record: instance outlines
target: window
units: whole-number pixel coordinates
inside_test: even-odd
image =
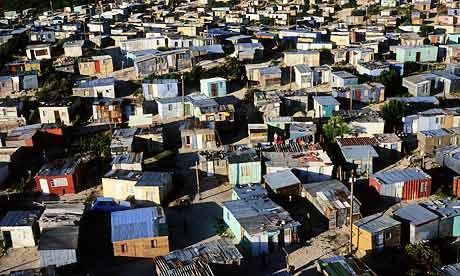
[[[168,111],[172,111],[173,110],[173,106],[174,105],[170,104],[168,106]]]
[[[128,251],[128,247],[127,244],[122,244],[121,247],[121,251],[124,253]]]
[[[242,165],[241,168],[241,176],[245,177],[249,177],[250,175],[250,168],[249,170],[248,166]]]
[[[52,179],[50,180],[51,184],[51,187],[63,187],[68,186],[68,183],[66,178],[54,178],[56,179]]]
[[[391,239],[392,237],[391,232],[387,232],[385,233],[384,234],[384,239],[387,240]]]
[[[153,240],[149,241],[151,242],[151,248],[156,248],[157,246],[157,240]]]
[[[427,183],[423,182],[421,183],[420,184],[420,193],[423,193],[427,191]]]

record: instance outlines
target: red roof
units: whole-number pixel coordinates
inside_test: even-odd
[[[336,138],[336,140],[339,146],[344,146],[363,145],[376,145],[378,144],[377,140],[373,137],[353,137],[349,138]]]

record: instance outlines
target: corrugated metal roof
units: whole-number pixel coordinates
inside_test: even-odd
[[[149,207],[145,208],[134,209],[112,212],[111,215],[111,240],[112,242],[142,238],[155,237],[159,235],[159,230],[156,221],[159,216],[158,207]]]
[[[445,200],[431,200],[421,204],[422,206],[439,215],[445,217],[451,217],[460,216],[460,200],[451,200],[453,201]]]
[[[237,185],[233,187],[233,191],[237,196],[240,199],[252,199],[263,198],[267,196],[267,190],[263,187],[262,186],[257,184],[258,185]]]
[[[229,163],[230,164],[239,163],[256,162],[260,161],[259,155],[257,153],[254,149],[250,148],[241,148],[243,149],[238,149],[234,151],[227,154],[227,159]]]
[[[438,137],[447,136],[451,134],[448,130],[444,129],[432,129],[428,130],[420,131],[423,135],[430,137]]]
[[[137,182],[134,186],[154,186],[165,187],[171,184],[172,182],[172,173],[166,172],[156,172],[144,171],[143,173],[142,171],[142,176]]]
[[[224,207],[232,214],[241,226],[246,231],[251,235],[268,231],[273,231],[286,228],[298,227],[300,223],[291,218],[290,214],[281,207],[268,198],[260,198],[258,199],[228,201],[223,203]]]
[[[344,146],[340,147],[342,153],[344,157],[347,162],[351,162],[354,160],[366,160],[371,159],[368,161],[372,161],[372,158],[380,157],[379,156],[373,147],[369,145],[355,145],[351,146]]]
[[[63,226],[65,227],[50,228],[46,229],[41,233],[38,248],[39,251],[44,250],[49,250],[72,249],[78,249],[78,244],[79,226]]]
[[[12,226],[30,226],[37,221],[40,216],[40,211],[36,210],[31,210],[27,211],[11,211],[7,212],[7,213],[0,222],[0,227],[5,226],[11,227]]]
[[[401,224],[400,222],[395,220],[389,216],[385,215],[382,213],[378,213],[373,215],[365,217],[353,223],[356,225],[356,226],[370,233],[375,233],[380,232],[384,230]]]
[[[311,197],[316,198],[317,203],[322,206],[326,206],[331,209],[336,209],[334,210],[350,208],[350,200],[351,194],[347,187],[343,183],[336,179],[332,179],[330,180],[312,183],[303,184],[302,187],[303,191],[311,195]],[[361,203],[360,203],[355,196],[353,200],[354,208],[354,212],[359,213]]]
[[[399,169],[386,171],[377,173],[372,176],[381,184],[385,185],[408,181],[412,180],[431,179],[431,177],[419,168],[408,168],[404,169]]]
[[[439,276],[456,276],[460,275],[460,263],[455,263],[457,264],[452,264],[441,267],[438,271],[441,275]]]
[[[310,67],[305,64],[297,64],[299,65],[295,65],[294,68],[299,71],[300,74],[312,73],[313,71]]]
[[[340,104],[334,97],[330,96],[313,96],[313,100],[317,102],[321,105],[326,106],[333,106],[340,105]]]
[[[264,179],[266,184],[274,191],[278,190],[279,189],[291,186],[300,184],[300,180],[293,174],[291,170],[282,170],[276,172],[267,174],[263,176]]]
[[[411,224],[418,225],[422,224],[438,219],[438,215],[437,215],[423,207],[417,204],[413,204],[413,205],[406,206],[401,208],[394,212],[395,213],[393,214],[402,219],[409,221]]]
[[[168,255],[155,258],[154,262],[158,270],[162,273],[167,273],[167,271],[176,271],[182,267],[195,263],[200,262],[204,264],[232,264],[239,263],[243,257],[231,240],[218,238],[220,239],[195,244],[186,248],[170,252]],[[191,274],[184,274],[180,276],[188,276]]]

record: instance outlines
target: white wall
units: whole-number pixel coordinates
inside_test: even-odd
[[[59,250],[41,250],[39,251],[40,259],[40,266],[43,267],[51,265],[61,266],[69,264],[76,263],[77,261],[76,250],[72,249],[61,249]]]
[[[35,245],[35,240],[32,228],[31,226],[15,226],[13,227],[2,227],[1,226],[0,231],[4,232],[5,231],[10,231],[11,235],[12,245],[13,248],[32,247],[36,246]]]

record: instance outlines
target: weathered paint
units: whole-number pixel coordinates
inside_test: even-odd
[[[36,245],[35,241],[35,237],[33,229],[33,227],[29,226],[5,226],[0,229],[3,236],[3,232],[7,232],[9,231],[11,235],[12,247],[15,248],[29,247],[33,247]]]
[[[41,250],[39,251],[40,259],[40,267],[44,267],[52,265],[58,266],[63,266],[69,264],[76,263],[77,261],[77,257],[76,250],[74,249],[60,249],[58,250]]]
[[[452,236],[455,237],[459,237],[460,235],[460,216],[457,216],[453,218],[452,232]]]
[[[425,240],[429,240],[434,239],[438,237],[438,229],[439,225],[438,220],[435,220],[419,226],[411,225],[410,228],[410,243],[414,243]]]
[[[256,162],[251,162],[239,163],[229,164],[228,169],[228,173],[229,181],[232,185],[260,183],[261,181],[261,165],[260,160]]]

